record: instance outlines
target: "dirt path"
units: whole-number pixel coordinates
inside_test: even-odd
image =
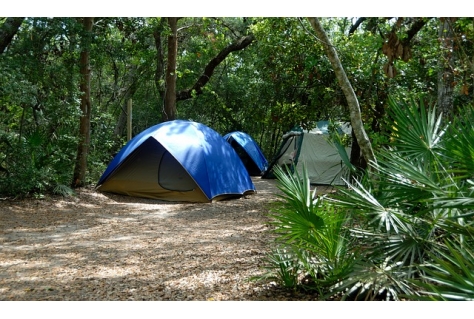
[[[243,198],[207,204],[198,203],[171,203],[155,200],[100,193],[90,189],[80,189],[75,197],[66,198],[56,197],[42,200],[0,201],[0,300],[293,300],[309,299],[313,297],[290,294],[275,288],[271,285],[247,281],[250,277],[261,274],[265,256],[271,250],[272,238],[267,225],[269,204],[277,200],[276,180],[253,178],[258,193]]]

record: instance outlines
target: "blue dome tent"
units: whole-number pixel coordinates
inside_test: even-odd
[[[234,197],[238,197],[255,192],[255,187],[243,164],[235,151],[216,131],[202,124],[190,121],[180,120],[175,120],[158,124],[143,131],[128,142],[113,159],[98,182],[97,187],[99,191],[116,193],[132,196],[159,199],[169,201],[202,202],[210,202]]]
[[[235,131],[224,135],[224,139],[233,147],[241,159],[245,166],[250,176],[260,176],[265,172],[268,167],[268,162],[260,148],[253,138],[249,135],[243,132]]]

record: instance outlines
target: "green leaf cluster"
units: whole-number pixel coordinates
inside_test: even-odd
[[[437,115],[435,107],[426,107],[421,98],[418,103],[413,96],[409,101],[390,99],[392,126],[391,144],[377,152],[377,163],[371,163],[376,173],[376,179],[355,179],[345,187],[340,187],[335,194],[315,200],[315,195],[308,192],[310,185],[305,173],[301,177],[281,171],[277,173],[280,187],[284,194],[282,208],[272,215],[274,229],[280,249],[292,252],[292,264],[298,264],[298,282],[292,286],[306,288],[309,276],[312,289],[318,289],[322,299],[337,298],[344,300],[395,300],[408,299],[471,300],[474,284],[472,275],[474,271],[473,246],[473,178],[472,161],[474,140],[471,127],[464,123],[471,123],[474,119],[472,109],[450,123],[443,124],[441,115]]]

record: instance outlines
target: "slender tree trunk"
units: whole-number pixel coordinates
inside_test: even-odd
[[[139,71],[136,65],[132,65],[127,66],[128,71],[127,74],[126,83],[127,87],[124,95],[122,100],[123,100],[122,104],[119,118],[116,125],[114,129],[114,134],[118,136],[122,136],[124,132],[127,120],[127,104],[129,99],[133,98],[134,95],[138,88],[138,83]]]
[[[166,84],[165,100],[163,113],[162,116],[162,121],[168,121],[176,119],[176,77],[177,79],[176,72],[177,46],[177,22],[178,18],[174,17],[169,17],[168,22],[172,33],[168,37],[168,54],[167,69],[165,78]]]
[[[346,98],[350,111],[351,124],[361,150],[363,156],[367,163],[375,162],[376,160],[370,141],[365,131],[361,117],[361,113],[359,103],[356,95],[339,59],[336,51],[332,45],[326,33],[317,18],[307,18],[320,40],[335,72],[339,84]]]
[[[440,18],[440,23],[438,35],[442,50],[440,61],[440,68],[438,72],[438,98],[437,102],[438,106],[438,112],[442,112],[444,118],[451,119],[453,114],[453,101],[454,79],[454,63],[455,55],[453,30],[451,25],[452,21],[450,18]]]
[[[10,17],[9,19],[8,17],[0,28],[0,54],[4,52],[7,47],[11,42],[14,36],[18,31],[22,23],[25,18],[23,17]]]
[[[164,86],[162,82],[164,75],[164,60],[162,40],[162,32],[164,28],[164,23],[166,18],[160,18],[160,22],[158,26],[154,29],[153,36],[155,41],[156,55],[156,63],[155,76],[154,78],[155,82],[155,86],[158,92],[159,96],[159,109],[162,110],[164,109],[164,96],[165,92],[164,90]]]
[[[90,42],[94,18],[83,18],[82,21],[85,32],[82,41],[82,51],[80,55],[80,75],[81,73],[80,90],[82,92],[81,101],[81,110],[82,114],[80,118],[79,142],[73,178],[72,187],[80,187],[85,185],[85,179],[87,168],[87,159],[89,151],[90,137],[91,102],[90,95],[90,52]]]

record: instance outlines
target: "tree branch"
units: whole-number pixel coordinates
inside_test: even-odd
[[[0,54],[4,52],[6,48],[10,43],[17,32],[22,23],[25,18],[23,17],[15,17],[11,18],[7,18],[0,28]]]
[[[349,36],[353,34],[355,32],[362,22],[363,22],[368,18],[362,17],[360,17],[351,27],[348,33]]]
[[[207,64],[202,75],[198,79],[192,88],[183,90],[177,93],[176,100],[179,101],[186,100],[192,98],[192,92],[195,91],[197,95],[202,93],[202,89],[209,81],[216,67],[232,52],[241,50],[245,48],[251,44],[254,40],[254,35],[249,35],[239,39],[225,48]]]
[[[407,32],[407,39],[406,37],[403,41],[404,45],[407,45],[412,39],[421,29],[431,18],[429,17],[427,18],[422,18],[416,19],[416,21],[412,24],[410,29]]]

